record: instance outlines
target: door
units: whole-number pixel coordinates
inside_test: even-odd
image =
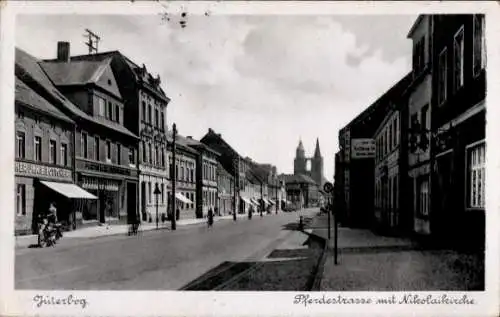
[[[126,195],[127,199],[127,215],[128,223],[135,223],[137,219],[136,203],[137,197],[137,185],[136,183],[128,182],[127,185],[127,191]]]
[[[146,215],[146,184],[147,183],[143,182],[141,184],[141,211],[143,219],[141,220],[145,221],[147,220]]]
[[[431,227],[432,225],[431,233],[435,234],[438,237],[443,238],[448,235],[449,231],[451,215],[453,211],[452,182],[453,160],[453,156],[451,152],[440,157],[436,158],[436,169],[434,174],[435,180],[435,186],[432,193],[433,207],[431,217]]]

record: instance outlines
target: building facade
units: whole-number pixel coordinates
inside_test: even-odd
[[[74,122],[60,111],[46,99],[41,96],[16,76],[15,81],[15,169],[16,210],[15,217],[15,235],[28,234],[36,231],[37,215],[42,211],[47,211],[51,202],[56,202],[57,218],[67,226],[73,225],[70,201],[45,185],[54,183],[73,184],[74,163],[72,154],[74,146]]]
[[[431,157],[432,178],[431,183],[431,200],[430,229],[436,240],[445,243],[452,243],[462,246],[484,247],[485,219],[485,155],[486,151],[485,136],[486,55],[485,36],[485,15],[434,15],[433,42],[431,50],[434,62],[432,66],[432,97],[431,136],[432,140]]]
[[[430,183],[431,179],[430,150],[431,146],[428,134],[420,132],[432,130],[431,119],[432,105],[431,101],[432,83],[432,76],[431,72],[433,63],[431,51],[432,45],[433,15],[420,15],[407,35],[413,41],[413,79],[406,93],[408,97],[408,111],[409,145],[407,154],[408,172],[408,193],[408,207],[413,213],[413,230],[416,234],[428,236],[430,232]]]
[[[229,172],[224,169],[219,162],[217,167],[217,171],[218,201],[218,206],[219,216],[228,215],[232,214],[233,210],[234,198],[234,177]]]
[[[168,202],[167,217],[170,217],[174,211],[177,219],[192,219],[196,218],[197,180],[197,175],[198,171],[196,170],[197,162],[200,153],[189,146],[184,137],[177,135],[176,140],[175,164],[174,165],[172,152],[173,136],[169,131],[168,136],[167,160],[168,164],[168,178],[169,182],[168,191]],[[174,177],[175,172],[176,186],[175,190],[176,208],[172,211],[173,202],[172,200],[174,196],[172,194],[173,190],[172,185]]]
[[[75,134],[75,163],[76,181],[83,188],[99,198],[95,201],[84,201],[80,207],[81,211],[81,221],[85,223],[128,222],[137,217],[138,173],[136,158],[138,143],[138,137],[130,131],[124,127],[124,107],[123,100],[110,64],[111,58],[96,61],[71,59],[69,43],[58,42],[58,59],[42,61],[40,64],[44,71],[62,94],[66,98],[79,109],[64,109],[73,119],[77,123]]]

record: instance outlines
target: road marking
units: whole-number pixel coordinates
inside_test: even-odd
[[[51,273],[38,276],[34,277],[27,278],[21,279],[16,281],[16,283],[22,283],[24,282],[36,280],[43,279],[54,276],[59,275],[65,274],[71,272],[83,269],[84,268],[88,267],[88,265],[84,266],[81,266],[56,272],[57,273]]]

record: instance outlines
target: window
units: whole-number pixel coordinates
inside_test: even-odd
[[[420,74],[420,72],[424,69],[425,63],[425,37],[423,37],[417,41],[414,46],[413,53],[413,66],[415,74]]]
[[[94,141],[94,159],[97,161],[101,160],[100,159],[100,138],[97,136],[95,136]]]
[[[99,110],[99,116],[105,117],[106,113],[106,103],[105,99],[102,98],[98,96],[96,96],[98,104]]]
[[[119,123],[120,123],[120,110],[119,105],[115,105],[115,121]]]
[[[50,140],[49,143],[49,163],[54,164],[56,164],[57,151],[57,147],[56,142],[55,140]]]
[[[159,162],[159,151],[158,146],[155,146],[155,164],[158,165],[160,164],[158,164]]]
[[[146,163],[147,161],[147,157],[146,144],[143,140],[142,145],[142,163]]]
[[[152,199],[152,186],[151,182],[148,182],[148,200],[151,205]]]
[[[468,206],[472,208],[484,208],[485,204],[485,144],[481,142],[481,144],[468,148],[468,163],[469,167],[468,176],[468,191],[469,201]]]
[[[63,144],[65,143],[61,144],[61,149],[60,147],[61,155],[61,163],[63,166],[67,166],[68,164],[68,153],[67,144]]]
[[[34,160],[37,161],[41,161],[42,157],[41,139],[41,137],[37,136],[35,136],[34,139]]]
[[[163,130],[165,129],[164,117],[164,113],[165,112],[161,111],[160,124],[161,122],[160,129]]]
[[[148,123],[152,124],[152,107],[149,103],[148,108]]]
[[[82,133],[81,137],[81,141],[82,155],[84,158],[88,158],[88,150],[87,135],[86,133]]]
[[[107,113],[107,117],[109,120],[113,120],[113,116],[111,115],[113,115],[112,110],[113,106],[112,108],[112,103],[110,102],[108,102]]]
[[[426,177],[419,180],[417,207],[418,213],[421,216],[427,217],[429,214],[429,182],[427,178],[428,177]]]
[[[485,28],[485,19],[484,15],[474,15],[474,31],[473,64],[473,71],[475,76],[479,75],[480,71],[485,68],[486,62],[486,51]]]
[[[142,101],[142,120],[145,121],[146,121],[146,102],[144,101]]]
[[[179,171],[178,166],[176,163],[175,170],[175,177],[177,181],[179,178]]]
[[[392,135],[393,137],[393,127],[391,123],[388,127],[388,151],[390,152],[392,150],[393,144],[392,139],[393,141]]]
[[[164,167],[165,167],[165,153],[164,149],[161,149],[161,166]]]
[[[400,139],[399,141],[400,135],[399,119],[399,115],[398,114],[395,118],[395,128],[396,132],[395,141],[396,145],[399,145]]]
[[[455,91],[461,88],[464,84],[464,29],[462,26],[456,34],[454,40],[454,83]]]
[[[151,164],[153,164],[153,160],[152,145],[150,144],[148,144],[148,148],[149,162]]]
[[[17,132],[16,136],[17,144],[17,158],[25,158],[25,133],[23,132]]]
[[[117,144],[117,164],[120,165],[121,165],[121,144]]]
[[[106,160],[110,162],[111,160],[111,143],[110,141],[106,141]]]
[[[430,106],[426,105],[422,107],[421,112],[421,116],[420,121],[421,127],[423,131],[427,131],[429,127],[428,128],[427,116],[429,108],[429,107]]]
[[[134,150],[133,148],[129,148],[129,164],[135,164],[135,155]]]
[[[194,171],[192,168],[190,172],[191,175],[190,176],[191,182],[194,182]]]
[[[159,114],[158,109],[155,109],[155,127],[159,127]]]
[[[181,180],[185,181],[183,180],[185,180],[184,177],[184,167],[181,166]]]
[[[440,105],[446,100],[447,96],[447,50],[446,48],[440,53],[439,57],[438,66],[439,67],[438,72],[438,104]]]
[[[26,185],[24,184],[17,184],[16,201],[16,211],[17,215],[20,215],[25,216],[26,214]]]

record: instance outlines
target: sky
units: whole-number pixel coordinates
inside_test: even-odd
[[[417,17],[408,15],[341,16],[337,15],[311,16],[291,15],[187,15],[185,27],[180,27],[181,16],[169,16],[168,20],[159,15],[40,15],[18,16],[16,22],[16,46],[39,58],[56,58],[57,41],[69,41],[72,55],[88,53],[83,32],[87,27],[101,37],[99,52],[118,50],[139,65],[144,63],[153,76],[160,75],[164,91],[171,99],[167,112],[167,123],[170,127],[175,121],[180,134],[200,139],[212,128],[243,156],[249,156],[256,162],[276,165],[279,173],[293,173],[293,162],[298,141],[302,140],[307,156],[312,156],[318,137],[324,161],[324,176],[329,180],[333,179],[335,153],[338,149],[338,131],[411,70],[411,41],[405,37]]]

